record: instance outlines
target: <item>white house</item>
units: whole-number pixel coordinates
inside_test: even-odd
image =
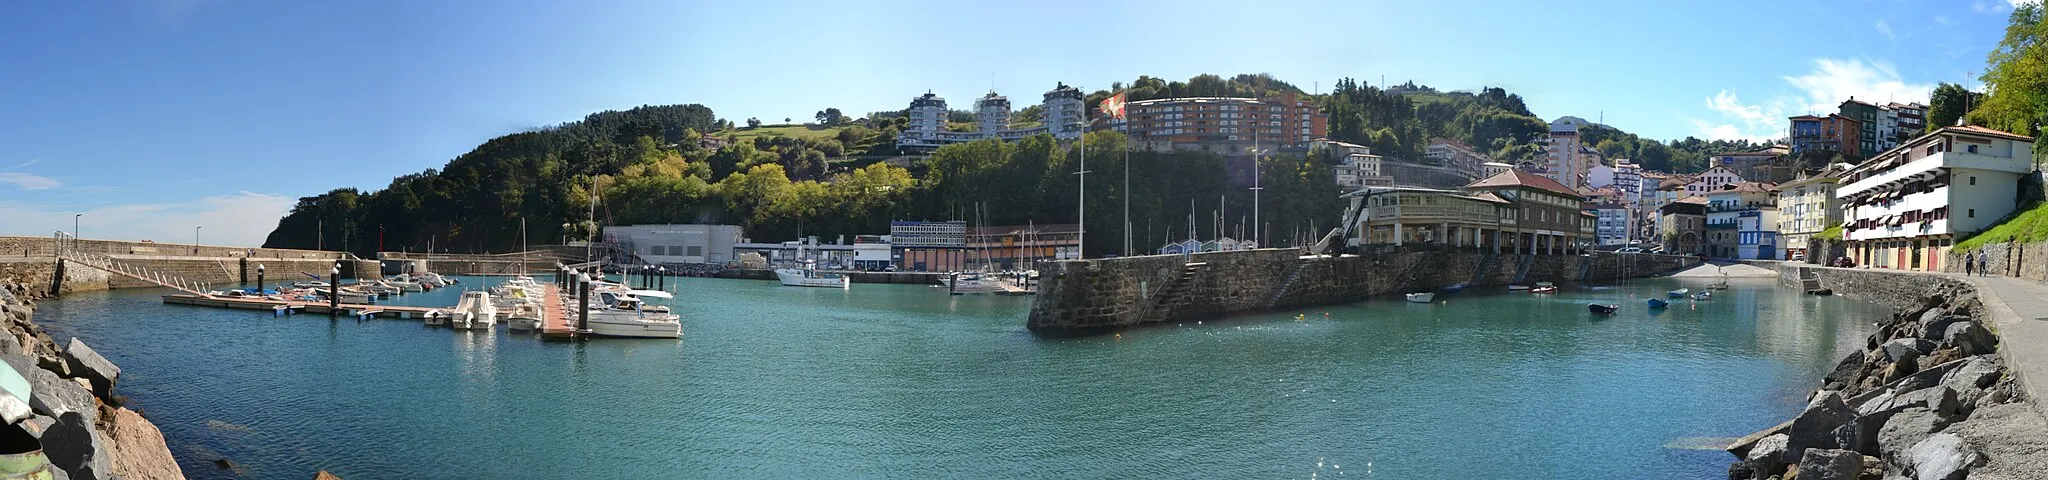
[[[1724,186],[1743,182],[1744,178],[1734,170],[1728,167],[1717,165],[1693,177],[1693,181],[1687,184],[1683,195],[1677,195],[1681,198],[1694,195],[1700,195],[1704,196],[1714,192],[1722,190]]]
[[[1595,232],[1598,244],[1604,246],[1626,245],[1630,237],[1631,222],[1629,206],[1617,203],[1602,203],[1592,208],[1597,216]]]
[[[1926,271],[1940,271],[1942,259],[1958,237],[1989,228],[2016,208],[2016,195],[2021,177],[2033,170],[2031,138],[1976,126],[1946,127],[1882,153],[1848,171],[1835,191],[1844,211],[1844,235],[1851,257],[1863,266]]]

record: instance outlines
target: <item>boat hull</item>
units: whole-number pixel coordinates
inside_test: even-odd
[[[1655,309],[1662,309],[1668,307],[1668,302],[1661,299],[1656,299],[1647,299],[1646,301],[1648,308]]]
[[[850,288],[850,278],[842,276],[820,277],[806,276],[802,270],[778,269],[776,274],[781,284],[787,286],[832,288]]]
[[[630,338],[680,338],[681,334],[680,322],[666,321],[649,321],[631,317],[622,318],[594,315],[588,321],[587,326],[591,334],[600,336]]]
[[[1433,299],[1434,294],[1430,293],[1411,293],[1405,295],[1406,301],[1414,303],[1430,303]]]
[[[1616,305],[1588,304],[1589,312],[1596,315],[1612,315],[1620,308]]]

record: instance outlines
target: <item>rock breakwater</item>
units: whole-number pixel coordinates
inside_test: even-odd
[[[2048,463],[2037,457],[2048,447],[2048,424],[2025,402],[2024,393],[1998,353],[2000,340],[1986,327],[1985,307],[1971,283],[1923,275],[1858,272],[1830,283],[1894,308],[1860,348],[1848,353],[1824,379],[1804,410],[1785,425],[1750,436],[1728,448],[1738,459],[1728,468],[1730,480],[1902,478],[1938,479],[1983,478],[2048,478]]]
[[[19,282],[0,282],[0,361],[27,382],[29,399],[20,399],[11,392],[0,392],[0,415],[8,423],[0,428],[22,429],[39,442],[56,478],[83,479],[122,478],[132,480],[185,478],[156,427],[139,413],[122,406],[114,392],[121,370],[80,339],[72,338],[62,349],[32,320],[35,304],[47,291]]]

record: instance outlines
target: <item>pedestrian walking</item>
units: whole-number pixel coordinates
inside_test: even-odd
[[[1974,276],[1975,272],[1975,266],[1976,252],[1966,252],[1963,260],[1966,276]]]
[[[1977,271],[1980,276],[1989,276],[1988,269],[1988,255],[1982,254],[1980,253],[1977,258],[1978,262]]]

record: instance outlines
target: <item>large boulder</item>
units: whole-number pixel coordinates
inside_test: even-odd
[[[88,421],[97,421],[98,412],[92,393],[76,382],[64,379],[49,371],[37,367],[35,360],[24,356],[0,355],[0,361],[4,361],[27,379],[32,389],[29,405],[35,413],[55,417],[74,412],[84,415]]]
[[[1894,471],[1902,471],[1909,463],[1905,453],[1915,445],[1948,426],[1949,422],[1943,417],[1926,408],[1907,408],[1896,413],[1883,423],[1877,435],[1878,453]]]
[[[106,359],[88,346],[80,339],[72,337],[63,352],[63,357],[73,375],[90,380],[94,386],[93,390],[102,394],[110,394],[113,385],[120,375],[120,368]]]
[[[1960,349],[1964,355],[1976,356],[1995,352],[1996,339],[1988,330],[1975,321],[1964,321],[1951,324],[1946,327],[1946,342]]]
[[[1916,358],[1931,352],[1936,347],[1936,343],[1928,340],[1917,338],[1901,338],[1882,343],[1881,348],[1892,362],[1899,362],[1908,357]]]
[[[1787,464],[1785,454],[1788,438],[1786,434],[1781,433],[1768,436],[1756,442],[1751,448],[1745,457],[1743,463],[1752,473],[1752,478],[1763,479],[1780,473]]]
[[[128,480],[157,480],[184,479],[182,472],[167,446],[160,430],[138,413],[125,408],[112,410],[106,436],[113,447],[112,464],[112,473]]]
[[[1987,461],[1986,457],[1967,444],[1957,435],[1946,433],[1936,433],[1913,446],[1904,453],[1914,479],[1921,480],[1962,480],[1967,478],[1970,469],[1983,464]]]
[[[1967,420],[1950,426],[1943,433],[1956,435],[1987,458],[1985,463],[1971,469],[1971,478],[1986,479],[2048,479],[2048,436],[2041,433],[2048,430],[2048,420],[2026,403],[2012,403],[1987,406],[1977,409]]]
[[[18,337],[9,332],[0,331],[0,355],[21,355],[26,353],[25,348]]]
[[[1856,480],[1864,467],[1863,455],[1854,451],[1837,449],[1816,449],[1806,450],[1798,468],[1798,478],[1802,480]]]
[[[1960,366],[1944,375],[1941,381],[1942,385],[1960,391],[1974,389],[1984,389],[1990,387],[2002,377],[2004,373],[2002,365],[1996,356],[1990,355],[1979,355],[1971,358]]]
[[[1935,413],[1937,418],[1944,422],[1951,421],[1961,409],[1960,401],[1953,390],[1939,386],[1908,392],[1888,391],[1865,402],[1858,410],[1856,438],[1852,441],[1844,443],[1842,447],[1873,455],[1881,453],[1880,438],[1883,426],[1895,415],[1908,409],[1924,409]]]
[[[91,480],[110,478],[112,474],[111,453],[92,422],[76,412],[70,412],[57,417],[57,422],[44,431],[40,438],[43,450],[52,465],[64,470],[74,479]]]
[[[1857,350],[1852,351],[1841,360],[1831,373],[1824,377],[1825,388],[1829,390],[1841,390],[1858,383],[1868,361],[1865,351]]]
[[[1786,431],[1787,443],[1784,459],[1789,463],[1802,459],[1806,448],[1842,448],[1843,430],[1854,429],[1857,412],[1845,403],[1839,392],[1823,391],[1816,395],[1807,408],[1796,417]]]

